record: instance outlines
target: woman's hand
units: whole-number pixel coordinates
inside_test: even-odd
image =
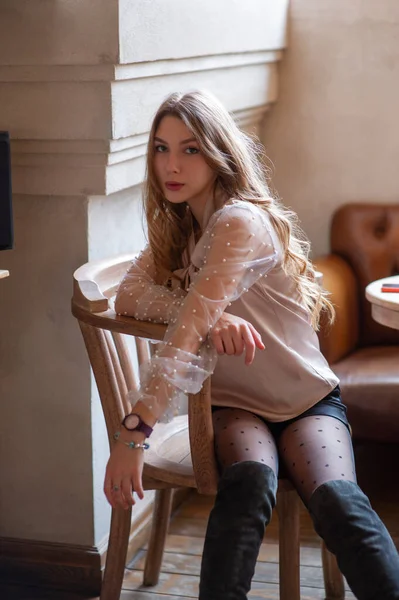
[[[142,475],[144,459],[144,451],[141,449],[131,449],[119,441],[113,446],[106,470],[104,485],[104,492],[110,505],[114,508],[120,507],[127,509],[135,504],[135,500],[133,496],[133,490],[141,500],[144,496],[142,485]],[[133,441],[142,443],[145,439],[144,435],[138,432],[130,433],[122,430],[120,440],[129,442]]]
[[[249,365],[253,362],[256,348],[263,350],[265,349],[261,336],[251,323],[239,317],[224,312],[221,317],[217,322],[211,332],[210,336],[216,349],[218,354],[239,355],[243,353],[245,347],[246,353],[245,364]]]

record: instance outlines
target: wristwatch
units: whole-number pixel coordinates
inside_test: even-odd
[[[131,413],[126,415],[121,423],[123,427],[129,431],[137,431],[141,432],[145,434],[147,438],[152,434],[153,428],[146,424],[137,413]]]

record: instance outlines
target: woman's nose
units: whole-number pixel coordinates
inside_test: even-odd
[[[167,167],[167,171],[173,173],[171,172],[176,172],[174,173],[180,172],[180,162],[177,156],[174,154],[170,152],[168,155]]]

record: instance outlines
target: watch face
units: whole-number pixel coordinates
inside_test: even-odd
[[[130,430],[132,430],[136,428],[139,424],[139,416],[134,414],[129,414],[126,418],[124,422],[126,428]]]

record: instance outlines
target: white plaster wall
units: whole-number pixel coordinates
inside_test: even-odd
[[[87,258],[87,207],[82,198],[22,196],[14,195],[15,249],[1,252],[0,261],[10,272],[10,277],[0,285],[1,325],[0,348],[0,468],[1,475],[0,496],[0,536],[89,545],[93,538],[92,473],[90,427],[90,375],[79,329],[70,312],[70,300],[72,293],[72,273]]]
[[[73,270],[88,260],[88,201],[85,195],[103,180],[112,127],[110,83],[118,55],[118,0],[3,0],[0,4],[0,129],[9,130],[12,141],[12,164],[15,222],[15,248],[1,253],[0,260],[10,271],[10,276],[0,288],[2,310],[0,348],[0,467],[3,483],[0,487],[0,536],[87,545],[94,544],[93,464],[90,368],[78,326],[70,311]]]
[[[0,104],[2,108],[1,122],[6,124],[14,139],[33,140],[82,140],[107,139],[111,138],[110,109],[110,96],[109,83],[95,81],[67,82],[42,81],[26,82],[11,82],[3,80],[0,89]]]
[[[279,49],[285,45],[285,29],[288,0],[216,0],[190,0],[189,4],[183,0],[120,0],[119,22],[120,26],[120,64],[176,58],[255,51],[261,49]]]
[[[1,0],[0,7],[0,65],[74,65],[79,64],[88,65],[95,64],[116,63],[118,59],[118,0]]]
[[[399,96],[399,3],[395,0],[322,0],[291,0],[288,47],[279,71],[279,101],[267,117],[262,137],[268,154],[274,164],[273,182],[284,202],[299,213],[304,228],[312,240],[314,256],[328,251],[328,233],[332,212],[343,203],[355,201],[386,202],[398,202],[399,126],[398,116]]]
[[[145,224],[142,207],[141,184],[107,196],[90,196],[88,206],[88,244],[89,260],[96,260],[121,254],[139,251],[145,245]]]
[[[89,260],[95,260],[127,253],[138,252],[145,244],[145,229],[142,212],[141,187],[137,186],[108,196],[90,196],[88,207],[88,246]],[[91,410],[93,453],[93,490],[95,543],[99,543],[108,534],[111,511],[103,492],[104,474],[109,455],[109,448],[104,418],[94,378],[92,378],[92,399]],[[153,496],[153,492],[146,492],[144,502],[138,502],[133,511],[133,518],[138,518],[142,512],[147,507]],[[134,340],[125,335],[130,350],[133,363],[137,369],[135,354]]]

